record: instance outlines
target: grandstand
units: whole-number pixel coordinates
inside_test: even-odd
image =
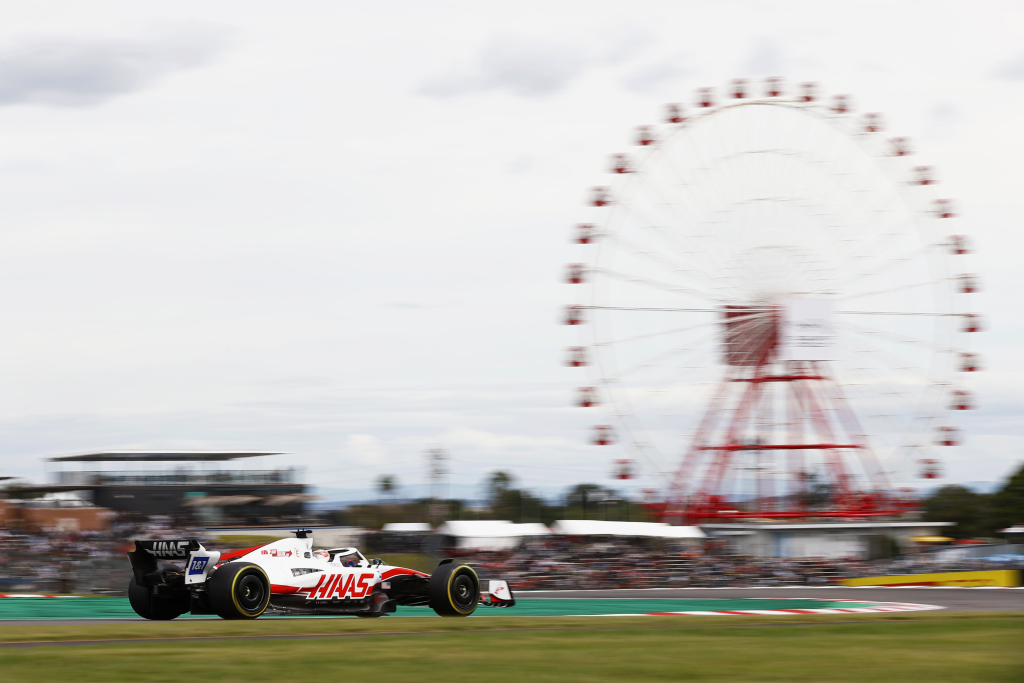
[[[273,452],[100,452],[49,458],[51,483],[40,486],[21,487],[23,493],[60,493],[71,492],[92,505],[122,513],[135,513],[148,516],[161,515],[203,526],[225,524],[264,524],[268,522],[302,519],[305,503],[312,499],[301,479],[301,470],[292,467],[273,469],[251,469],[226,466],[251,458],[281,455]]]

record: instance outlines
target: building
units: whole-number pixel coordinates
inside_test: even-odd
[[[0,500],[0,529],[16,529],[34,533],[42,531],[65,532],[77,532],[105,531],[116,513],[104,508],[96,507],[80,501],[73,505],[67,505],[47,498],[23,501]]]
[[[261,452],[106,452],[50,458],[52,483],[44,486],[21,488],[26,492],[33,491],[46,492],[73,491],[91,505],[119,512],[169,516],[176,520],[187,520],[202,525],[237,524],[264,524],[269,521],[300,520],[304,512],[304,503],[312,499],[301,480],[301,470],[292,467],[275,469],[247,469],[226,466],[241,460],[282,454]]]

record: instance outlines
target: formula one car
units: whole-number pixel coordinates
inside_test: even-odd
[[[184,614],[215,614],[226,619],[254,619],[263,614],[348,615],[376,618],[395,611],[397,606],[428,605],[438,614],[447,617],[464,617],[472,614],[480,603],[495,607],[510,607],[516,603],[506,580],[489,580],[487,591],[482,591],[477,573],[468,565],[446,559],[430,575],[410,569],[389,566],[383,560],[367,560],[356,548],[312,549],[312,530],[297,530],[294,537],[242,550],[222,553],[205,549],[196,539],[135,541],[136,549],[128,554],[134,575],[128,586],[129,601],[137,614],[145,619],[168,620]],[[167,560],[185,560],[183,567]]]

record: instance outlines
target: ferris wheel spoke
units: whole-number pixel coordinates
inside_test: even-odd
[[[917,365],[911,364],[895,355],[876,347],[854,350],[853,353],[864,355],[871,357],[884,359],[888,364],[889,369],[896,372],[905,371],[917,375],[926,379],[931,384],[937,384],[940,380],[933,378],[927,370]]]
[[[655,232],[659,237],[660,241],[670,248],[675,258],[687,259],[685,245],[681,244],[663,229],[664,221],[654,218],[646,207],[641,207],[636,200],[626,197],[616,198],[615,213],[636,218],[640,225]]]
[[[891,293],[922,287],[932,286],[944,282],[954,281],[955,277],[945,277],[921,282],[917,282],[884,289],[841,297],[837,300],[850,300]]]
[[[858,355],[881,359],[886,362],[885,368],[876,364],[870,369],[866,367],[852,368],[856,370],[892,373],[897,376],[895,380],[902,386],[906,385],[906,374],[912,374],[926,381],[919,385],[922,392],[934,391],[938,394],[942,394],[949,390],[953,383],[935,377],[927,370],[917,365],[909,363],[904,359],[872,345],[868,348],[859,349],[852,351]]]
[[[897,215],[891,220],[877,214],[869,214],[865,217],[862,211],[846,215],[844,220],[839,221],[838,227],[842,232],[832,244],[834,251],[833,256],[837,263],[855,265],[865,258],[879,259],[889,248],[899,248],[899,242],[893,240],[902,236],[913,224],[904,216]]]
[[[850,389],[859,395],[861,401],[873,403],[877,402],[879,394],[906,394],[895,389],[882,391],[868,392],[865,384],[851,381],[841,381],[837,374],[835,380],[838,386]],[[876,413],[867,417],[877,420],[883,420],[888,428],[888,433],[901,436],[907,434],[904,426],[896,422],[893,415],[886,413]],[[858,374],[864,376],[874,384],[878,384],[877,380],[873,380],[871,373],[862,369],[851,368],[844,370],[845,374]],[[919,416],[918,421],[923,420],[927,423],[933,419],[932,415]],[[875,439],[884,438],[883,433],[867,433]],[[897,444],[896,448],[903,448],[908,444]],[[908,401],[914,400],[913,397],[907,396]]]
[[[684,276],[688,279],[701,275],[705,276],[704,281],[707,281],[706,273],[700,272],[695,272],[694,268],[686,266],[681,262],[677,262],[667,259],[651,251],[635,245],[616,234],[608,235],[608,239],[619,244],[629,250],[635,255],[642,256],[659,266],[662,269],[676,276]]]
[[[711,273],[698,261],[692,260],[684,245],[680,244],[677,239],[670,234],[663,225],[657,222],[648,220],[639,222],[636,229],[648,232],[654,232],[661,242],[671,247],[673,260],[678,261],[681,267],[680,272],[690,278],[701,278],[706,282],[714,279]],[[614,240],[625,241],[618,233],[613,233],[609,236]]]
[[[695,366],[685,366],[654,385],[645,389],[645,393],[633,401],[634,408],[638,410],[647,408],[651,402],[662,395],[671,388],[680,384],[696,371],[706,370],[706,367],[694,365]],[[700,382],[687,381],[686,386],[691,389],[710,387],[719,384],[714,380]]]
[[[673,156],[666,155],[665,169],[676,177],[676,186],[680,189],[679,196],[694,207],[694,214],[706,217],[698,223],[707,225],[708,218],[714,214],[713,206],[724,193],[720,189],[716,180],[712,180],[713,196],[709,197],[707,191],[701,192],[697,191],[703,177],[717,177],[718,174],[710,172],[714,165],[715,159],[708,160],[705,154],[705,150],[699,150],[695,147],[691,148],[698,161],[698,170],[694,176],[690,177],[680,171]],[[709,246],[714,264],[720,267],[723,263],[721,255],[721,247],[722,238],[715,230],[705,233],[709,239]]]
[[[874,406],[878,405],[880,396],[906,396],[902,405],[906,406],[913,402],[913,397],[903,390],[890,387],[891,383],[880,382],[868,368],[848,367],[842,372],[834,371],[832,375],[833,391],[840,391],[845,388],[855,394],[854,403],[866,403]],[[853,429],[864,436],[870,436],[876,440],[890,441],[890,435],[898,435],[904,433],[904,429],[893,414],[880,412],[866,415],[872,420],[873,425],[881,421],[887,429],[881,431],[874,429],[864,429],[856,419],[856,414],[851,405],[846,407],[850,414],[843,419],[843,411],[838,415],[847,430]],[[867,381],[856,381],[844,378],[843,374],[863,376]],[[878,471],[887,477],[888,472],[879,461],[877,465]],[[868,387],[875,387],[875,391],[869,391]]]
[[[680,201],[683,197],[677,192],[675,197],[671,197],[663,188],[659,187],[653,174],[637,171],[635,177],[638,194],[641,198],[646,198],[648,203],[659,213],[672,215],[664,215],[668,220],[668,224],[676,224],[699,223],[703,214],[699,209],[695,209],[686,202]]]
[[[839,282],[840,286],[847,286],[877,272],[882,272],[893,266],[905,263],[898,257],[887,258],[887,253],[892,249],[898,249],[902,247],[902,238],[905,238],[905,230],[913,226],[910,221],[904,221],[899,224],[882,226],[878,231],[879,233],[872,242],[867,242],[863,235],[859,239],[864,245],[857,251],[848,252],[844,257],[844,261],[851,267],[859,264],[863,259],[881,260],[883,264],[879,267],[870,268],[864,271],[864,275],[858,275]],[[927,252],[927,248],[921,251],[922,255]]]
[[[711,301],[717,301],[718,298],[709,293],[681,286],[619,272],[608,269],[594,268],[590,272],[596,275],[602,275],[619,280],[619,281],[631,283],[675,293],[685,293],[698,298]]]
[[[880,395],[891,394],[899,394],[899,390],[878,390],[871,392],[866,391],[868,383],[877,386],[878,382],[874,380],[870,373],[859,369],[848,369],[845,374],[863,376],[867,383],[849,380],[839,383],[843,389],[849,389],[860,397],[858,402],[877,402]],[[867,435],[874,439],[885,439],[887,433],[902,433],[903,427],[895,421],[895,416],[891,413],[876,412],[865,414],[868,418],[874,421],[883,420],[889,428],[888,432],[867,430]],[[882,410],[877,406],[874,410]]]
[[[611,233],[607,235],[608,241],[613,242],[627,251],[635,255],[642,256],[661,268],[671,273],[686,272],[687,268],[682,261],[676,261],[674,255],[670,258],[661,253],[657,253],[654,249],[638,245],[616,233]]]
[[[671,334],[674,334],[719,324],[719,320],[715,320],[684,327],[633,336],[611,341],[599,342],[595,342],[594,346],[608,346],[644,339]],[[761,316],[769,315],[771,313],[764,313],[741,317],[734,318],[734,320],[749,319]]]
[[[874,328],[869,328],[851,323],[840,323],[838,325],[852,332],[867,335],[872,335],[888,339],[895,342],[920,346],[944,353],[953,353],[961,351],[961,349],[947,346],[925,340]]]
[[[666,360],[679,357],[685,354],[703,350],[703,345],[707,342],[708,338],[703,338],[693,342],[693,346],[674,349],[654,357],[634,364],[626,369],[611,375],[598,382],[604,384],[610,384],[619,382],[627,376],[646,370],[657,367],[664,367],[660,364]]]
[[[880,265],[870,269],[862,271],[845,280],[838,283],[838,287],[844,287],[852,285],[865,279],[877,276],[898,266],[905,265],[913,260],[926,255],[933,250],[942,248],[941,243],[933,243],[919,249],[894,257]]]
[[[921,311],[834,311],[835,314],[852,315],[867,315],[890,316],[925,317],[962,317],[963,313]]]
[[[686,308],[664,307],[638,307],[616,306],[584,305],[580,305],[579,309],[594,310],[627,311],[669,312],[683,312],[706,313],[720,313],[722,308]]]
[[[941,390],[933,383],[921,383],[912,394],[901,381],[906,375],[900,375],[893,370],[873,365],[861,365],[844,368],[842,375],[848,378],[844,381],[839,381],[840,374],[836,374],[838,384],[844,388],[848,386],[853,387],[860,395],[862,403],[869,404],[875,410],[883,410],[886,403],[898,403],[903,411],[911,408],[925,394],[932,392],[939,394]],[[880,412],[867,417],[878,417],[891,414]],[[853,378],[859,378],[858,382]]]
[[[765,352],[768,339],[775,335],[775,329],[770,325],[758,325],[756,321],[748,321],[731,330],[729,334],[730,357],[737,353],[736,349],[747,349],[746,354],[734,358],[741,365],[746,365],[758,360],[756,356]],[[730,320],[731,325],[738,317]]]

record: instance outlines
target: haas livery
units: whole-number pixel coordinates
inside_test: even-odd
[[[138,540],[134,551],[128,553],[134,575],[129,584],[130,604],[141,617],[160,620],[172,619],[185,613],[214,614],[230,619],[253,619],[264,613],[293,614],[347,614],[364,617],[378,617],[395,611],[398,606],[428,605],[441,616],[469,616],[480,603],[495,607],[509,607],[516,603],[506,580],[489,580],[485,591],[473,567],[450,560],[443,560],[431,574],[389,565],[382,560],[367,560],[356,548],[313,549],[312,530],[297,530],[294,537],[238,551],[221,552],[204,548],[197,540]],[[183,561],[181,566],[168,560]]]

